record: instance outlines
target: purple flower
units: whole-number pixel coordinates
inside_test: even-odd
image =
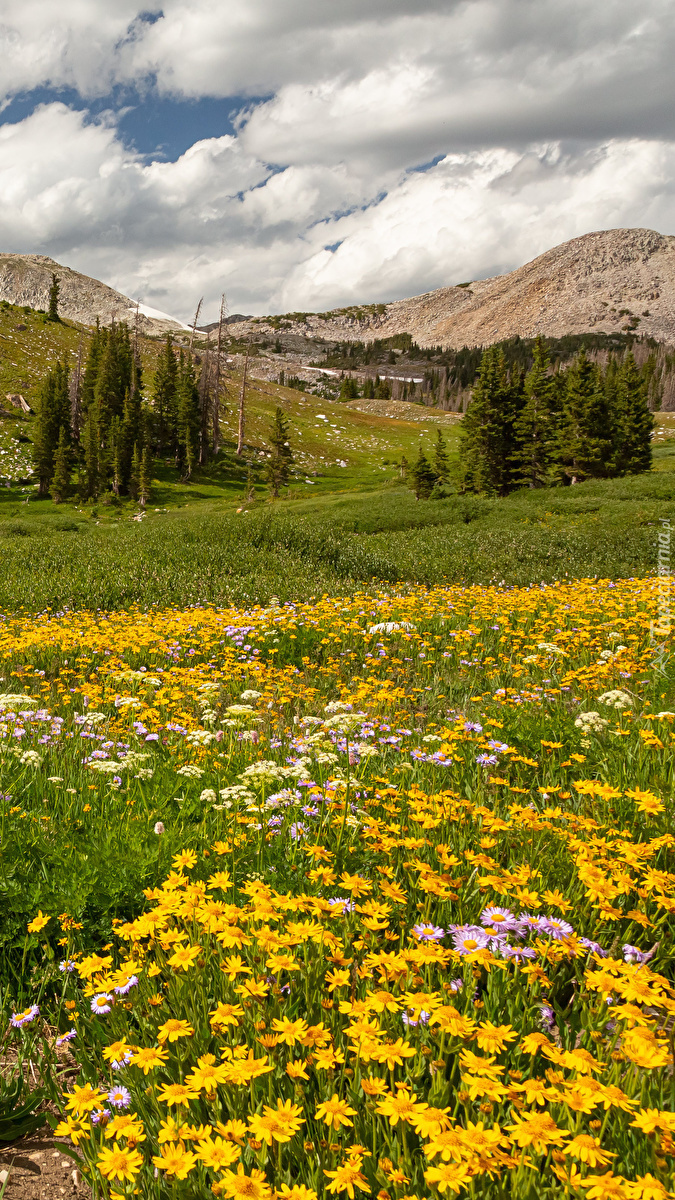
[[[57,1038],[55,1044],[57,1048],[68,1042],[72,1040],[76,1037],[76,1032],[73,1028],[65,1034],[61,1035]]]
[[[607,952],[597,942],[584,937],[578,937],[579,944],[588,950],[602,957],[607,957]]]
[[[461,926],[456,929],[453,934],[453,941],[454,947],[461,955],[470,954],[476,950],[485,948],[488,944],[489,939],[484,930],[477,926]]]
[[[497,765],[498,759],[496,755],[482,754],[477,756],[475,760],[478,765],[484,766],[493,765],[491,766]]]
[[[329,899],[328,903],[332,906],[340,904],[342,907],[342,914],[349,913],[353,911],[354,906],[353,902],[348,899],[337,897]]]
[[[93,1013],[99,1015],[105,1015],[111,1011],[113,1000],[112,996],[104,992],[96,994],[92,999],[90,1007]]]
[[[129,1107],[131,1100],[131,1093],[125,1088],[121,1086],[114,1089],[108,1093],[107,1099],[110,1104],[116,1108],[123,1109]]]
[[[59,971],[62,973],[72,973],[75,969],[75,963],[71,960],[66,959],[59,963]]]
[[[36,1004],[29,1008],[18,1013],[13,1013],[11,1019],[11,1025],[15,1028],[21,1028],[35,1020],[40,1012],[39,1006]]]
[[[290,827],[290,836],[292,840],[298,840],[305,835],[305,826],[301,823],[293,823]]]
[[[135,975],[131,975],[125,984],[120,986],[117,986],[113,989],[115,994],[124,996],[127,995],[132,988],[138,985],[138,979]]]
[[[123,1056],[120,1060],[116,1060],[111,1063],[112,1070],[121,1070],[131,1061],[132,1055],[132,1051],[125,1051]]]
[[[111,1112],[107,1109],[99,1109],[92,1113],[91,1118],[92,1124],[96,1126],[100,1124],[105,1125],[111,1117]]]
[[[160,736],[156,733],[148,733],[144,740],[147,742],[158,741]]]
[[[422,941],[430,942],[435,941],[440,941],[445,935],[445,930],[430,924],[416,924],[412,929],[413,935]]]
[[[509,931],[517,927],[517,920],[512,912],[506,908],[495,906],[491,906],[484,909],[480,917],[481,923],[486,926],[491,926],[496,929],[505,931]]]
[[[649,953],[640,951],[638,948],[629,944],[623,944],[622,949],[625,963],[641,964],[649,960]]]
[[[548,1005],[543,1004],[539,1006],[541,1015],[541,1021],[543,1025],[549,1029],[551,1029],[554,1023],[554,1012]]]
[[[543,932],[554,939],[559,940],[573,933],[573,928],[569,923],[557,918],[544,917],[541,926]]]
[[[430,1013],[424,1010],[420,1010],[418,1014],[418,1019],[416,1020],[411,1017],[406,1013],[402,1013],[402,1021],[405,1026],[410,1027],[416,1027],[420,1024],[428,1024]]]

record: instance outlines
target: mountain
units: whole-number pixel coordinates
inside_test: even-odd
[[[386,304],[354,306],[321,314],[290,314],[284,317],[260,318],[233,326],[232,332],[242,338],[250,333],[301,336],[313,339],[370,341],[408,332],[421,347],[441,345],[446,348],[487,345],[510,337],[561,336],[569,333],[633,331],[675,346],[675,238],[647,229],[616,229],[591,233],[556,246],[525,265],[505,275],[438,289],[415,297]]]
[[[132,325],[136,318],[136,303],[128,297],[95,279],[73,270],[44,255],[0,253],[0,299],[18,305],[47,310],[52,273],[56,273],[60,281],[59,313],[65,318],[91,325],[99,318],[103,324],[109,324],[113,318],[119,321],[126,320]],[[186,328],[182,323],[159,311],[141,304],[139,308],[139,328],[146,333],[162,333],[169,330],[177,332]]]

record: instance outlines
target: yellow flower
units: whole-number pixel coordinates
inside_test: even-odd
[[[516,1040],[517,1035],[510,1025],[495,1026],[492,1022],[486,1022],[479,1026],[474,1036],[480,1049],[489,1052],[500,1052],[508,1042]]]
[[[335,1092],[331,1099],[318,1105],[315,1112],[315,1119],[325,1121],[329,1128],[339,1129],[341,1125],[352,1127],[353,1123],[348,1117],[355,1115],[356,1111],[348,1105],[346,1101],[340,1099]]]
[[[589,1135],[579,1134],[565,1148],[564,1152],[593,1168],[597,1166],[606,1166],[614,1155],[601,1149],[599,1140]]]
[[[135,1052],[131,1060],[131,1065],[135,1065],[140,1067],[146,1075],[153,1069],[162,1066],[169,1056],[167,1051],[153,1047],[140,1047]]]
[[[199,1142],[196,1147],[197,1156],[204,1165],[212,1169],[220,1171],[230,1166],[239,1158],[241,1151],[239,1146],[234,1142],[220,1138],[214,1139],[210,1137]]]
[[[346,1192],[350,1200],[354,1200],[356,1188],[365,1192],[371,1192],[367,1180],[360,1170],[362,1160],[358,1157],[343,1164],[334,1171],[328,1171],[324,1170],[324,1174],[333,1181],[326,1186],[329,1192],[338,1194]]]
[[[180,1180],[185,1179],[189,1173],[198,1162],[197,1156],[191,1151],[186,1150],[181,1141],[177,1143],[167,1143],[163,1146],[161,1154],[153,1157],[152,1161],[155,1167],[163,1171],[170,1176],[174,1176]]]
[[[276,1196],[277,1200],[318,1200],[317,1193],[304,1185],[300,1184],[296,1184],[291,1187],[287,1184],[283,1184],[276,1191]]]
[[[286,1074],[292,1079],[297,1079],[310,1080],[306,1070],[306,1063],[302,1060],[294,1060],[286,1064]]]
[[[239,1005],[235,1005],[220,1003],[215,1010],[212,1010],[210,1014],[210,1023],[213,1028],[220,1027],[239,1026],[239,1018],[244,1016],[244,1009]]]
[[[48,915],[43,915],[41,910],[39,910],[37,915],[27,926],[28,932],[38,932],[44,928],[48,924],[52,917]]]
[[[417,1051],[406,1041],[399,1037],[395,1042],[387,1042],[374,1048],[372,1052],[372,1056],[375,1061],[382,1064],[386,1064],[389,1070],[393,1070],[395,1065],[403,1065],[404,1058],[414,1057]]]
[[[187,971],[202,952],[200,945],[193,945],[191,946],[179,946],[173,954],[167,960],[169,966],[171,966],[176,970],[180,970]]]
[[[532,1145],[537,1150],[543,1152],[551,1145],[559,1145],[569,1136],[567,1132],[560,1129],[550,1115],[533,1110],[516,1116],[513,1123],[507,1127],[512,1134],[512,1141],[522,1148]]]
[[[139,1151],[123,1148],[117,1144],[111,1148],[103,1148],[97,1160],[97,1166],[102,1175],[109,1180],[116,1179],[121,1181],[126,1180],[133,1182],[143,1163],[143,1158]]]
[[[372,1076],[361,1080],[361,1085],[362,1089],[366,1095],[378,1095],[387,1090],[386,1080],[376,1076]]]
[[[388,1117],[391,1126],[395,1126],[400,1119],[410,1122],[411,1117],[423,1106],[415,1104],[416,1096],[411,1094],[406,1088],[402,1087],[395,1094],[389,1093],[376,1107],[376,1112],[380,1115]]]
[[[172,863],[175,870],[181,870],[187,868],[191,868],[197,863],[197,854],[191,850],[184,850],[174,856]]]
[[[66,1109],[80,1114],[85,1114],[91,1111],[98,1106],[105,1097],[105,1093],[87,1084],[83,1086],[75,1085],[72,1093],[66,1093],[67,1102]]]
[[[54,1133],[60,1137],[69,1137],[77,1147],[80,1141],[89,1139],[91,1135],[91,1129],[90,1125],[72,1117],[68,1116],[65,1120],[60,1122],[55,1128]]]
[[[228,1074],[228,1066],[215,1066],[215,1057],[211,1055],[205,1055],[198,1059],[197,1067],[186,1077],[185,1082],[196,1090],[204,1089],[209,1094],[214,1093],[218,1085],[226,1081]]]
[[[273,1030],[278,1033],[280,1041],[292,1047],[306,1035],[308,1028],[307,1024],[302,1018],[292,1022],[286,1017],[279,1019],[274,1019],[272,1023]]]
[[[194,1029],[188,1021],[171,1018],[158,1028],[157,1039],[162,1047],[167,1041],[171,1043],[183,1037],[190,1037],[194,1035]]]
[[[183,1084],[177,1083],[165,1084],[157,1093],[158,1099],[170,1105],[182,1105],[187,1107],[190,1101],[197,1098],[199,1093]]]
[[[270,1200],[272,1192],[263,1172],[253,1169],[249,1175],[245,1174],[243,1167],[240,1163],[236,1174],[228,1170],[224,1175],[220,1188],[222,1194],[233,1200]]]
[[[424,1173],[424,1177],[427,1183],[435,1185],[439,1192],[443,1194],[448,1190],[458,1193],[465,1185],[469,1177],[466,1166],[448,1163],[441,1166],[428,1168]]]

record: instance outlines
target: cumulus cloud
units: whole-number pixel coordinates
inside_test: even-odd
[[[673,230],[675,170],[671,128],[675,81],[671,68],[675,37],[668,0],[608,0],[601,6],[578,0],[379,0],[316,5],[306,0],[229,0],[171,0],[141,5],[134,0],[61,0],[57,12],[39,0],[5,0],[0,26],[5,96],[40,87],[75,89],[84,100],[111,96],[111,111],[95,120],[57,100],[41,105],[25,119],[0,127],[0,245],[5,249],[48,253],[162,309],[187,319],[203,293],[211,316],[223,288],[236,310],[262,312],[388,299],[512,268],[560,241],[594,229],[630,224]],[[113,99],[126,85],[180,98],[241,97],[234,135],[199,140],[175,162],[152,161],[125,146],[117,132]]]

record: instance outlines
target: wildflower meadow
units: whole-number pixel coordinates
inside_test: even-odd
[[[98,1199],[224,1196],[230,1200],[433,1200],[437,1197],[663,1200],[675,1188],[673,719],[673,672],[652,635],[658,604],[658,579],[584,580],[518,588],[416,586],[242,609],[204,606],[122,611],[52,611],[0,620],[0,753],[2,812],[0,963],[6,1035],[18,1054],[41,1042],[60,1146],[75,1157]]]

